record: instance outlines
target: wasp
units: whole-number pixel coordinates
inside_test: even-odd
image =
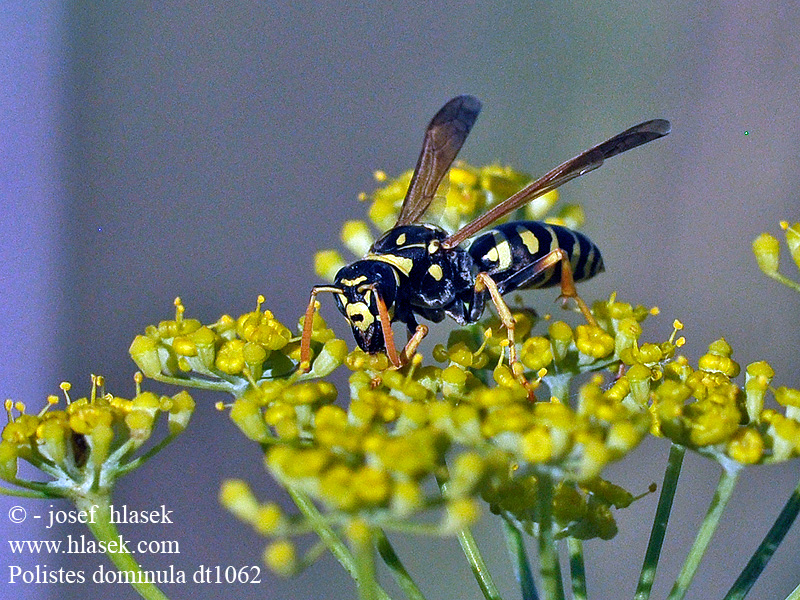
[[[413,175],[395,225],[375,241],[365,257],[339,270],[332,285],[314,286],[306,312],[301,343],[301,369],[310,369],[312,323],[318,294],[325,292],[334,294],[336,305],[351,327],[358,346],[367,353],[386,352],[393,369],[407,364],[429,329],[417,321],[418,317],[438,323],[447,315],[462,325],[478,321],[490,299],[507,331],[510,366],[520,380],[525,380],[516,353],[514,333],[515,320],[502,296],[514,290],[560,285],[561,298],[574,300],[589,323],[595,320],[575,289],[575,282],[589,279],[605,269],[600,251],[585,235],[564,227],[533,221],[507,222],[483,233],[466,246],[462,244],[505,215],[569,181],[601,166],[606,159],[669,134],[670,122],[660,119],[650,120],[630,128],[572,158],[531,183],[451,235],[437,226],[422,221],[442,182],[482,109],[479,99],[464,94],[448,101],[430,121]],[[400,353],[396,350],[391,323],[403,322],[408,328],[408,341]]]

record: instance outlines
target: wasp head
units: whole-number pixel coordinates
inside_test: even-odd
[[[390,264],[374,260],[360,260],[341,269],[336,275],[335,284],[341,291],[335,294],[337,306],[351,326],[355,340],[361,349],[371,354],[385,351],[385,340],[380,316],[379,297],[391,320],[394,315],[394,304],[396,299],[398,284],[398,276]]]

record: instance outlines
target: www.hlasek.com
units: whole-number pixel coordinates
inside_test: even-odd
[[[261,568],[256,566],[232,567],[198,565],[194,572],[188,573],[171,565],[164,565],[164,570],[118,571],[112,567],[99,564],[93,570],[53,568],[45,564],[26,569],[14,564],[8,566],[8,583],[36,584],[81,583],[92,581],[96,583],[185,583],[189,581],[196,583],[261,583]],[[68,534],[65,539],[48,540],[8,539],[11,554],[47,555],[68,554],[84,554],[88,555],[125,553],[132,554],[181,554],[178,540],[127,540],[121,535],[111,540],[97,540],[88,534]],[[117,507],[110,506],[110,521],[115,524],[141,524],[145,523],[172,524],[171,510],[162,505],[156,510],[133,511],[122,505]],[[98,506],[93,506],[88,510],[55,510],[52,505],[45,518],[46,528],[50,529],[56,524],[78,523],[93,524],[97,516]],[[22,506],[14,506],[9,512],[9,519],[16,524],[26,521],[27,512]],[[42,515],[33,515],[33,519],[41,519]]]

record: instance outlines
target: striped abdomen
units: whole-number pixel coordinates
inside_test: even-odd
[[[561,279],[561,262],[539,273],[533,264],[554,250],[560,248],[568,254],[575,281],[587,280],[605,269],[599,248],[584,235],[562,226],[552,225],[537,221],[514,221],[497,226],[475,238],[468,250],[478,269],[489,274],[497,284],[501,294],[515,289],[548,287],[559,284]]]

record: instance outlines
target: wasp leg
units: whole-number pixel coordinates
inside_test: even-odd
[[[475,285],[475,293],[476,297],[487,290],[495,306],[502,323],[506,327],[509,346],[509,365],[513,374],[518,381],[528,392],[529,398],[535,399],[533,388],[524,375],[524,367],[517,357],[515,341],[515,328],[516,322],[508,306],[503,299],[496,282],[486,273],[482,272],[477,275]]]
[[[578,294],[575,285],[568,253],[560,248],[556,248],[533,263],[526,267],[502,284],[504,288],[503,293],[512,289],[524,289],[527,283],[532,281],[534,277],[561,262],[561,275],[560,284],[561,292],[560,297],[564,302],[568,299],[573,299],[589,325],[597,326],[597,324],[587,305]]]
[[[391,319],[384,301],[379,294],[375,291],[376,305],[379,313],[387,356],[391,364],[390,369],[398,369],[405,365],[416,350],[423,337],[427,334],[428,328],[423,325],[418,325],[417,330],[408,342],[399,356],[398,355],[394,343],[393,332],[391,328]],[[380,385],[382,379],[379,375],[371,380],[371,388],[374,389]]]
[[[560,260],[561,262],[561,280],[560,284],[561,290],[560,298],[564,300],[572,298],[574,300],[589,325],[597,326],[597,323],[589,308],[583,299],[578,294],[576,289],[572,272],[572,267],[567,254],[562,248],[555,249],[539,261],[552,261],[540,269],[544,270],[555,264]]]
[[[402,364],[396,350],[391,325],[391,320],[385,303],[380,295],[373,287],[375,294],[376,302],[383,334],[386,353],[389,360],[394,369],[401,368]]]
[[[398,362],[393,364],[388,368],[391,370],[396,370],[401,368],[407,364],[415,354],[420,343],[427,334],[429,330],[426,325],[418,324],[413,335],[410,335],[408,341],[403,349],[397,358]],[[374,389],[380,385],[382,379],[379,375],[371,380],[371,387]],[[388,348],[394,349],[393,342],[393,333],[388,341],[385,339],[387,346],[387,357],[390,353]]]
[[[400,355],[400,358],[402,365],[406,365],[416,352],[419,345],[423,339],[427,334],[429,330],[427,326],[420,324],[416,327],[414,334],[410,336],[403,350]]]
[[[302,374],[311,370],[311,366],[310,362],[311,356],[311,340],[313,329],[313,319],[315,311],[317,307],[316,297],[319,292],[337,292],[341,290],[330,286],[315,286],[311,292],[309,303],[305,312],[303,330],[301,341],[300,364],[299,369]]]

